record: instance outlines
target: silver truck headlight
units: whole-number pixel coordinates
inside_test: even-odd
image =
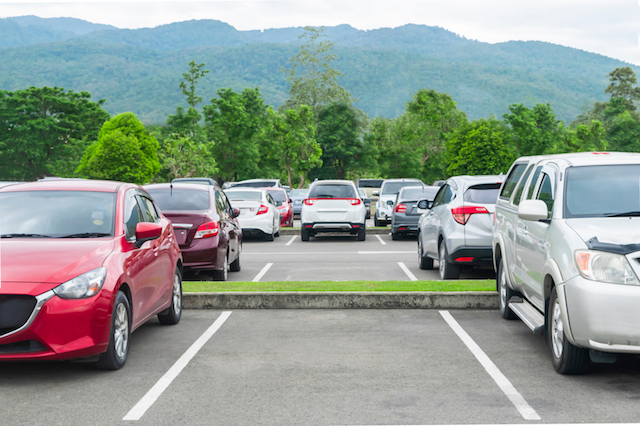
[[[575,253],[575,259],[578,270],[583,277],[590,280],[615,284],[640,285],[637,277],[625,256],[619,254],[590,250],[577,250]]]

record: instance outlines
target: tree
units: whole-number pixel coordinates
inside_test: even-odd
[[[447,171],[451,176],[462,175],[484,175],[497,174],[507,171],[514,158],[505,143],[507,131],[499,121],[492,117],[488,119],[475,120],[457,131],[448,142],[446,155],[448,166]]]
[[[611,94],[611,99],[618,98],[622,99],[628,111],[635,111],[636,109],[634,103],[640,99],[640,87],[634,87],[637,83],[636,75],[630,67],[621,67],[613,70],[609,75],[611,83],[605,90],[605,93]]]
[[[316,119],[322,106],[337,102],[352,105],[356,101],[346,89],[339,85],[337,79],[344,74],[331,67],[330,63],[336,60],[337,56],[333,51],[334,43],[330,42],[324,32],[324,27],[316,28],[307,26],[304,33],[298,37],[304,42],[297,55],[289,59],[290,67],[281,69],[286,75],[287,82],[290,83],[289,98],[285,103],[284,109],[295,109],[302,105],[309,105]]]
[[[198,80],[206,75],[210,71],[201,69],[206,65],[204,63],[196,65],[195,61],[193,59],[189,64],[189,70],[187,73],[183,73],[183,81],[180,82],[180,87],[183,94],[187,97],[187,102],[191,108],[195,109],[197,104],[201,102],[202,98],[195,95],[196,87]]]
[[[131,112],[117,115],[105,123],[100,131],[97,142],[88,147],[76,172],[78,176],[94,179],[103,179],[114,180],[144,184],[154,177],[161,167],[157,156],[158,146],[157,140],[147,132],[142,122]]]
[[[562,137],[563,127],[562,122],[556,119],[550,104],[537,104],[531,109],[521,104],[514,104],[509,106],[510,113],[502,115],[505,121],[510,127],[514,152],[516,157],[543,154],[552,148]]]
[[[421,156],[416,154],[416,149],[413,144],[414,140],[412,136],[411,122],[416,117],[411,117],[407,112],[393,120],[387,119],[380,117],[375,118],[371,123],[369,127],[369,131],[364,138],[370,145],[375,147],[378,153],[378,175],[388,178],[422,178],[422,167]]]
[[[30,88],[13,92],[0,91],[0,180],[34,180],[50,175],[71,177],[80,162],[84,151],[97,137],[103,123],[109,119],[109,114],[101,108],[105,100],[91,102],[89,92],[76,93],[59,87]]]
[[[193,138],[187,137],[174,136],[165,140],[159,151],[159,156],[162,162],[162,167],[167,170],[166,174],[169,181],[175,178],[202,176],[206,177],[215,175],[217,171],[215,165],[215,161],[212,157],[210,146],[204,143],[197,143]]]

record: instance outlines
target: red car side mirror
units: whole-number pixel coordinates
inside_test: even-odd
[[[160,224],[145,222],[139,222],[136,226],[135,235],[136,233],[136,240],[134,244],[135,248],[140,248],[145,242],[159,238],[162,232],[162,227]]]
[[[233,218],[237,218],[240,214],[241,213],[239,208],[233,208],[232,212],[233,212],[232,216]]]

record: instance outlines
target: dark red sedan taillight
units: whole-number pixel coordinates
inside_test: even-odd
[[[217,235],[219,231],[219,223],[214,221],[208,222],[199,226],[193,239],[197,239],[213,237]]]
[[[406,205],[402,204],[398,204],[395,209],[395,212],[400,213],[406,213],[407,207]]]
[[[461,206],[463,207],[458,207],[451,209],[452,214],[455,221],[463,225],[467,223],[469,219],[472,214],[477,214],[481,213],[488,214],[489,212],[485,207],[479,206]]]

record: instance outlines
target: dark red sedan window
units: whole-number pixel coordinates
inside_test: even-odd
[[[210,197],[208,189],[204,190],[178,189],[174,188],[173,190],[169,189],[163,189],[147,190],[162,211],[201,211],[210,209]]]

